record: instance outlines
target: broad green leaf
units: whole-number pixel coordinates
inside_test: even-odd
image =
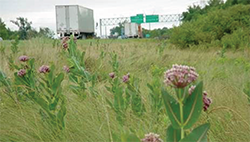
[[[55,65],[51,65],[50,68],[50,72],[47,74],[46,75],[49,85],[50,86],[52,86],[53,81],[54,77],[53,79],[53,74],[55,69]]]
[[[204,124],[196,128],[188,135],[179,142],[207,142],[207,132],[209,129],[210,125],[211,124],[207,123],[205,124]]]
[[[172,125],[169,125],[167,129],[167,132],[166,137],[167,135],[166,140],[168,142],[179,142],[179,141],[181,138],[181,129],[174,129]]]
[[[61,86],[61,82],[62,82],[64,78],[64,74],[62,73],[60,73],[55,79],[52,85],[52,88],[53,94],[56,94],[58,90],[59,90]]]
[[[188,129],[192,127],[193,125],[198,119],[201,113],[203,106],[203,93],[202,95],[203,82],[200,82],[195,88],[193,92],[187,99],[183,107],[184,127],[186,129]]]
[[[34,60],[35,62],[34,58],[33,58],[29,60],[28,63],[31,69],[35,68],[34,67]]]
[[[54,99],[53,103],[49,104],[49,109],[51,110],[55,110],[59,100],[59,96],[57,94],[54,98]]]
[[[178,129],[179,129],[181,125],[180,116],[179,104],[177,102],[173,97],[169,95],[167,91],[163,88],[162,89],[162,93],[165,106],[165,107],[167,111],[168,116],[173,126],[173,128]]]

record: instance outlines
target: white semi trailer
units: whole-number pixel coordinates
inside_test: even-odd
[[[138,24],[134,23],[125,23],[124,25],[124,29],[125,33],[124,31],[126,37],[132,38],[136,38],[139,37],[138,26]]]
[[[59,34],[60,38],[62,38],[66,36],[74,35],[75,37],[84,39],[88,37],[93,37],[94,35],[94,23],[93,10],[88,8],[83,7],[78,5],[57,5],[56,8],[56,22],[57,34]]]

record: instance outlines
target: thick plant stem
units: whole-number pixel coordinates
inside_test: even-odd
[[[178,92],[179,98],[179,102],[178,100],[179,104],[180,113],[181,125],[182,125],[181,128],[181,139],[183,139],[185,135],[184,134],[184,127],[183,124],[184,124],[183,120],[184,122],[183,117],[183,100],[182,95],[180,89],[177,90],[180,90]]]
[[[184,130],[182,126],[181,128],[181,139],[185,138],[184,137]]]
[[[181,123],[183,125],[184,121],[183,123],[183,104],[181,99],[179,102],[180,111]],[[184,137],[184,126],[182,126],[181,127],[181,139],[185,138]]]

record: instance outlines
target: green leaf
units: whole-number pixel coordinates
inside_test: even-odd
[[[73,74],[69,74],[69,80],[74,83],[77,83],[78,85],[78,78]]]
[[[181,129],[174,129],[172,125],[169,125],[167,129],[167,133],[166,137],[167,135],[166,140],[168,142],[178,142],[181,138]]]
[[[33,58],[29,60],[28,63],[31,69],[35,68],[34,67],[34,60],[35,62],[34,58]]]
[[[60,90],[58,89],[62,89],[60,88],[61,86],[61,82],[62,82],[64,78],[64,74],[62,73],[60,73],[55,79],[55,80],[52,85],[52,89],[54,95],[55,94]]]
[[[49,83],[50,87],[52,85],[53,81],[54,77],[53,79],[53,74],[55,69],[55,65],[51,65],[50,67],[50,71],[47,76],[48,78],[47,79]]]
[[[204,124],[196,128],[188,135],[179,142],[207,142],[207,137],[206,135],[208,130],[209,130],[210,125],[211,124],[208,123]]]
[[[177,102],[173,97],[169,95],[167,91],[163,88],[162,89],[162,94],[165,106],[165,107],[167,111],[168,116],[173,126],[173,128],[178,129],[179,129],[181,125],[180,116],[179,104]]]
[[[188,129],[192,127],[193,125],[198,119],[201,113],[203,106],[203,96],[202,94],[203,82],[200,82],[195,88],[193,92],[187,99],[183,107],[184,111],[183,115],[184,119],[184,129]]]

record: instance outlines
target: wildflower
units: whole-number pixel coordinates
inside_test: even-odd
[[[163,142],[163,140],[159,138],[159,135],[158,134],[150,133],[148,134],[147,135],[146,133],[145,138],[141,139],[141,142]]]
[[[43,65],[39,68],[39,72],[42,73],[48,73],[50,71],[49,66],[45,65]]]
[[[25,62],[29,60],[29,57],[24,55],[19,57],[19,61]]]
[[[68,43],[63,43],[63,49],[68,49]]]
[[[130,74],[128,72],[128,74],[123,76],[123,82],[125,83],[129,81]]]
[[[62,43],[63,49],[68,49],[68,45],[67,40],[68,42],[69,37],[65,37],[62,39]]]
[[[109,73],[109,76],[113,79],[115,77],[115,73],[114,72],[110,72],[112,73]]]
[[[212,101],[211,99],[207,97],[207,93],[205,90],[203,93],[203,102],[204,106],[203,107],[204,111],[207,111],[208,107],[211,105]]]
[[[192,85],[188,90],[190,96],[194,90],[196,86]]]
[[[22,77],[26,74],[26,70],[22,69],[20,69],[17,74],[18,76]]]
[[[194,67],[190,67],[182,65],[180,65],[174,64],[171,69],[166,71],[165,74],[165,78],[164,82],[168,85],[179,88],[183,88],[185,87],[196,80],[199,75],[196,72]]]
[[[63,66],[63,70],[67,73],[71,72],[70,71],[69,67],[67,66]]]

